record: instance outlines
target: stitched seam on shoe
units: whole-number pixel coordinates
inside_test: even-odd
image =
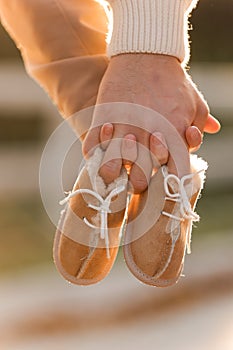
[[[78,279],[83,279],[82,275],[80,278],[80,276],[81,274],[84,275],[88,267],[88,265],[90,262],[91,258],[93,255],[95,251],[95,247],[93,250],[94,251],[89,250],[89,254],[88,255],[85,259],[83,263],[80,267],[78,271],[76,272],[75,277]]]

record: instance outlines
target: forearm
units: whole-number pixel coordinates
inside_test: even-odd
[[[198,0],[119,0],[109,0],[112,10],[112,36],[110,33],[110,41],[108,45],[108,55],[112,56],[124,53],[131,53],[135,52],[146,53],[154,53],[170,55],[178,58],[180,62],[186,62],[189,57],[188,32],[188,16],[192,9],[197,4]]]
[[[106,31],[106,19],[104,11],[95,1],[71,0],[62,0],[58,1],[46,0],[0,0],[0,19],[5,28],[11,36],[20,50],[28,73],[41,85],[58,107],[63,116],[68,116],[87,106],[94,105],[100,82],[107,66],[105,35]]]

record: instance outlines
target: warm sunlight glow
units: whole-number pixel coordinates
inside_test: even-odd
[[[110,42],[111,37],[113,28],[113,17],[112,10],[109,4],[106,0],[94,0],[97,2],[103,7],[107,16],[108,20],[108,32],[106,37],[106,41],[108,45]]]

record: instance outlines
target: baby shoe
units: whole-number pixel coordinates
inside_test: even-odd
[[[54,243],[54,259],[58,270],[65,279],[75,284],[82,285],[88,285],[96,283],[102,280],[110,271],[117,255],[121,237],[121,228],[125,213],[127,198],[127,184],[128,178],[127,173],[123,168],[119,177],[109,185],[105,185],[104,181],[98,174],[104,152],[98,147],[91,158],[87,160],[77,179],[72,191],[60,204],[66,204],[65,208],[62,212],[56,233]]]
[[[128,222],[123,247],[126,264],[130,270],[140,281],[153,286],[163,287],[171,285],[178,281],[183,269],[185,252],[190,253],[191,233],[193,222],[199,221],[199,217],[194,211],[200,192],[203,187],[207,165],[205,161],[194,155],[190,155],[191,173],[180,178],[173,174],[169,174],[167,166],[162,166],[158,172],[153,176],[147,190],[143,193],[139,195],[134,195],[129,206]]]

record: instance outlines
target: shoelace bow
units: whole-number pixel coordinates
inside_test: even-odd
[[[162,167],[162,170],[164,178],[164,187],[166,195],[165,200],[167,200],[175,202],[180,203],[180,212],[181,216],[178,216],[162,211],[162,214],[171,218],[179,221],[183,221],[187,218],[189,220],[187,229],[186,238],[186,244],[187,252],[190,253],[191,251],[190,247],[191,243],[191,225],[192,221],[199,221],[199,216],[192,209],[189,199],[188,195],[185,188],[185,182],[192,179],[196,175],[204,170],[191,174],[184,176],[180,179],[174,174],[166,174],[165,167]],[[172,245],[169,257],[167,261],[162,270],[157,273],[156,278],[159,278],[166,270],[171,261],[172,256],[174,251],[175,245],[180,233],[178,235],[171,232],[172,238]],[[170,187],[173,188],[171,181],[175,182],[177,184],[178,188],[177,192],[171,192],[169,188],[169,181],[170,183]]]
[[[122,185],[112,190],[105,199],[95,191],[88,189],[79,189],[72,192],[68,194],[68,196],[59,202],[60,206],[65,204],[72,198],[78,194],[89,194],[96,198],[100,203],[99,207],[91,204],[88,204],[88,208],[89,207],[99,212],[100,212],[100,227],[98,227],[89,222],[84,216],[83,220],[87,226],[96,230],[100,230],[100,238],[104,240],[105,240],[106,253],[108,260],[110,257],[109,245],[108,224],[108,214],[111,213],[110,206],[112,198],[125,190],[125,187],[126,186]]]
[[[181,222],[185,220],[189,220],[186,235],[186,243],[187,253],[190,254],[191,252],[191,240],[192,222],[197,222],[200,218],[198,214],[194,212],[191,206],[189,198],[185,187],[185,183],[187,180],[191,180],[198,174],[204,171],[204,169],[192,174],[186,175],[179,179],[176,175],[172,174],[166,174],[163,167],[164,183],[164,187],[166,195],[165,200],[169,200],[175,202],[180,203],[180,212],[181,216],[177,216],[173,214],[162,211],[162,214],[171,218],[177,220]],[[171,192],[169,188],[169,182],[174,181],[178,187],[177,192]],[[175,243],[179,236],[173,237],[173,245],[172,252],[174,249]],[[170,184],[171,189],[173,184]]]
[[[186,175],[181,178],[181,179],[176,176],[177,175],[171,174],[166,175],[163,169],[164,179],[164,188],[166,195],[165,200],[167,200],[175,202],[180,203],[180,211],[181,215],[180,217],[164,211],[163,210],[162,214],[167,216],[176,220],[183,221],[186,219],[194,221],[199,221],[199,215],[195,213],[192,209],[188,195],[186,191],[185,185],[185,181],[193,179],[194,176],[201,172],[202,172],[202,170],[193,174]],[[170,181],[170,186],[172,189],[172,185],[171,181],[173,181],[177,184],[178,188],[177,192],[171,192],[169,188],[169,183]]]

